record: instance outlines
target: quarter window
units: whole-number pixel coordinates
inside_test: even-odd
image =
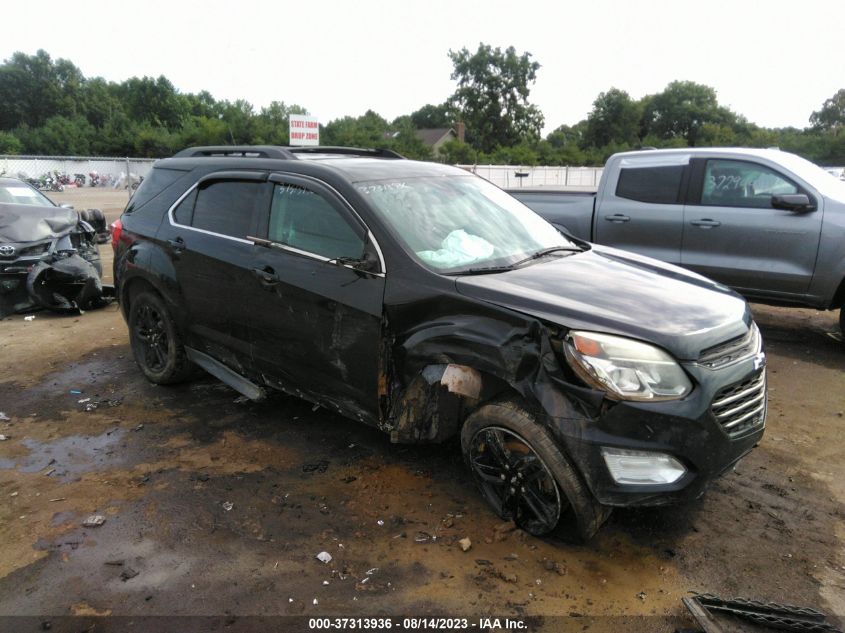
[[[262,191],[266,185],[264,183],[247,181],[218,181],[201,185],[196,196],[191,223],[193,227],[211,232],[243,239],[252,232],[256,215],[262,200]],[[187,213],[179,209],[177,213],[177,218]]]
[[[799,192],[798,187],[771,169],[756,163],[726,160],[709,160],[706,165],[702,192],[701,203],[705,205],[739,207],[771,208],[771,196],[779,194],[795,194]]]
[[[644,202],[662,204],[677,204],[684,165],[649,167],[623,168],[620,172],[616,193],[618,197]]]
[[[272,241],[327,258],[348,257],[357,259],[363,255],[364,243],[360,230],[356,231],[327,199],[317,193],[306,188],[290,184],[279,184],[275,186],[268,230],[268,238]]]

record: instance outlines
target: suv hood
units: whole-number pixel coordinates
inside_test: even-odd
[[[458,276],[455,285],[460,294],[512,309],[570,329],[585,329],[616,334],[647,341],[661,346],[680,360],[696,360],[703,350],[745,334],[751,323],[750,309],[744,299],[729,289],[688,271],[625,251],[591,245],[591,250],[552,259],[503,273]]]
[[[49,207],[19,204],[0,203],[0,242],[15,243],[25,243],[57,238],[70,232],[79,223],[79,217],[76,211],[61,207]]]

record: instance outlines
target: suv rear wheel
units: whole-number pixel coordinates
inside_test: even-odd
[[[136,362],[149,380],[157,384],[171,384],[183,381],[191,375],[193,368],[192,363],[187,359],[182,340],[163,300],[153,292],[146,291],[138,294],[132,298],[129,316],[129,324],[130,342]]]
[[[565,455],[557,448],[548,431],[540,426],[530,414],[514,402],[506,401],[482,406],[468,417],[461,431],[461,441],[464,457],[482,494],[498,515],[504,519],[513,519],[520,528],[534,535],[542,535],[557,531],[563,536],[577,536],[584,540],[591,538],[609,515],[610,509],[600,505],[586,487]]]

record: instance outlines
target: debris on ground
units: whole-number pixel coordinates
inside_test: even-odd
[[[331,561],[333,557],[329,553],[325,551],[322,551],[316,555],[316,558],[325,564],[327,564]]]
[[[545,558],[542,561],[544,569],[547,571],[553,572],[561,576],[566,575],[566,567],[555,561],[551,559]]]
[[[233,502],[229,501],[227,501],[222,503],[223,510],[230,511],[233,509]]]
[[[35,320],[36,317],[33,315],[28,315],[30,316],[25,316],[24,319],[26,321],[31,321]]]
[[[76,389],[72,389],[68,392],[72,395],[81,395],[83,392],[80,390]]]
[[[139,572],[130,567],[127,567],[121,572],[120,577],[123,582],[125,582],[139,575]]]
[[[463,538],[458,541],[460,547],[463,552],[466,552],[470,550],[472,546],[472,541],[468,538]]]
[[[103,515],[91,515],[85,519],[82,523],[82,527],[92,528],[101,526],[105,523],[106,519]]]
[[[827,633],[842,633],[840,629],[829,623],[826,614],[814,608],[739,598],[725,599],[711,594],[699,594],[690,598],[686,597],[681,600],[698,624],[706,631],[723,631],[714,615],[718,613],[725,614],[767,627],[796,631],[823,631]]]
[[[251,400],[247,397],[242,395],[238,397],[233,400],[233,403],[237,404],[241,404],[249,402]]]
[[[11,418],[7,416],[4,412],[0,412],[0,421],[9,421],[12,419]]]
[[[347,476],[341,479],[342,482],[347,484],[353,482],[357,480],[357,477],[353,476]]]
[[[0,441],[6,441],[11,438],[9,436],[3,434],[0,434]]]
[[[437,538],[428,533],[423,531],[418,531],[414,539],[415,543],[427,543],[432,541]]]

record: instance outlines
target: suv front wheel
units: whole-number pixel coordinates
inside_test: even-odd
[[[514,402],[506,401],[484,405],[468,417],[461,431],[461,443],[464,457],[482,494],[498,515],[504,519],[513,519],[520,528],[536,536],[557,532],[564,537],[579,537],[584,540],[591,538],[609,515],[610,509],[599,504],[567,458],[556,445],[548,431],[539,425],[531,414]]]
[[[147,378],[152,382],[158,384],[171,384],[183,381],[191,375],[193,366],[187,358],[181,337],[163,300],[157,294],[148,291],[137,294],[131,301],[129,320],[130,342],[135,360]]]

